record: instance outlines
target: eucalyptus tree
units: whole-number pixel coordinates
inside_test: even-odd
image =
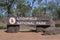
[[[31,14],[31,10],[32,11],[34,7],[33,7],[35,2],[37,1],[40,2],[43,0],[27,0],[23,3],[22,4],[21,6],[21,2],[19,5],[18,3],[17,10],[21,11],[20,12],[20,14],[24,16],[28,14]],[[18,13],[19,15],[19,12]]]

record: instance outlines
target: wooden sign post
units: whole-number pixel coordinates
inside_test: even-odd
[[[8,17],[7,30],[7,32],[12,32],[10,33],[18,32],[20,27],[18,26],[23,25],[35,25],[36,27],[36,32],[38,30],[39,26],[50,26],[50,17],[42,16],[44,17],[40,16],[42,17],[18,17],[10,16],[12,17]]]

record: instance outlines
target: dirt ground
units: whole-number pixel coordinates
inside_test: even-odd
[[[0,40],[60,40],[60,34],[58,35],[41,35],[41,32],[37,33],[33,32],[24,32],[12,33],[6,33],[5,30],[0,30]]]

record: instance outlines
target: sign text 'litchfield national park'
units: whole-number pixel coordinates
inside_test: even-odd
[[[14,25],[14,24],[23,25],[44,25],[48,24],[49,26],[49,23],[45,21],[47,20],[48,20],[48,19],[40,17],[9,17],[8,23]]]

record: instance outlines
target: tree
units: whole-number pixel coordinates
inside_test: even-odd
[[[0,0],[0,5],[2,8],[3,6],[5,10],[6,8],[5,12],[7,10],[6,14],[7,12],[9,16],[11,13],[12,4],[13,5],[17,4],[17,6],[22,5],[24,5],[27,0]],[[33,5],[36,0],[33,0],[32,3],[33,3]],[[27,6],[29,9],[31,4],[30,5],[29,3],[29,6]],[[40,2],[42,0],[38,0],[36,1]],[[26,5],[24,6],[26,7]],[[21,8],[20,9],[21,11]],[[25,12],[25,11],[24,10],[24,12]]]
[[[5,8],[6,7],[8,14],[10,14],[10,10],[12,5],[14,1],[15,0],[0,0],[0,6]]]
[[[21,12],[24,16],[25,14],[26,13],[31,13],[31,12],[33,9],[34,4],[36,1],[41,2],[43,0],[32,0],[32,5],[31,7],[31,2],[29,2],[29,0],[27,2],[27,6],[26,4],[24,8],[23,9],[24,3],[22,7],[21,8],[21,3],[18,7],[18,10],[19,8]]]
[[[58,8],[57,8],[55,12],[58,18],[59,21],[60,19],[60,7]]]
[[[32,13],[32,16],[36,16],[38,13],[38,16],[41,11],[42,9],[45,13],[46,11],[46,7],[41,7],[43,8],[35,8]]]
[[[27,13],[31,10],[31,6],[23,4],[19,4],[21,5],[18,5],[16,10],[19,10],[16,12],[20,12],[17,14],[21,14],[22,16],[26,16],[26,12]]]

